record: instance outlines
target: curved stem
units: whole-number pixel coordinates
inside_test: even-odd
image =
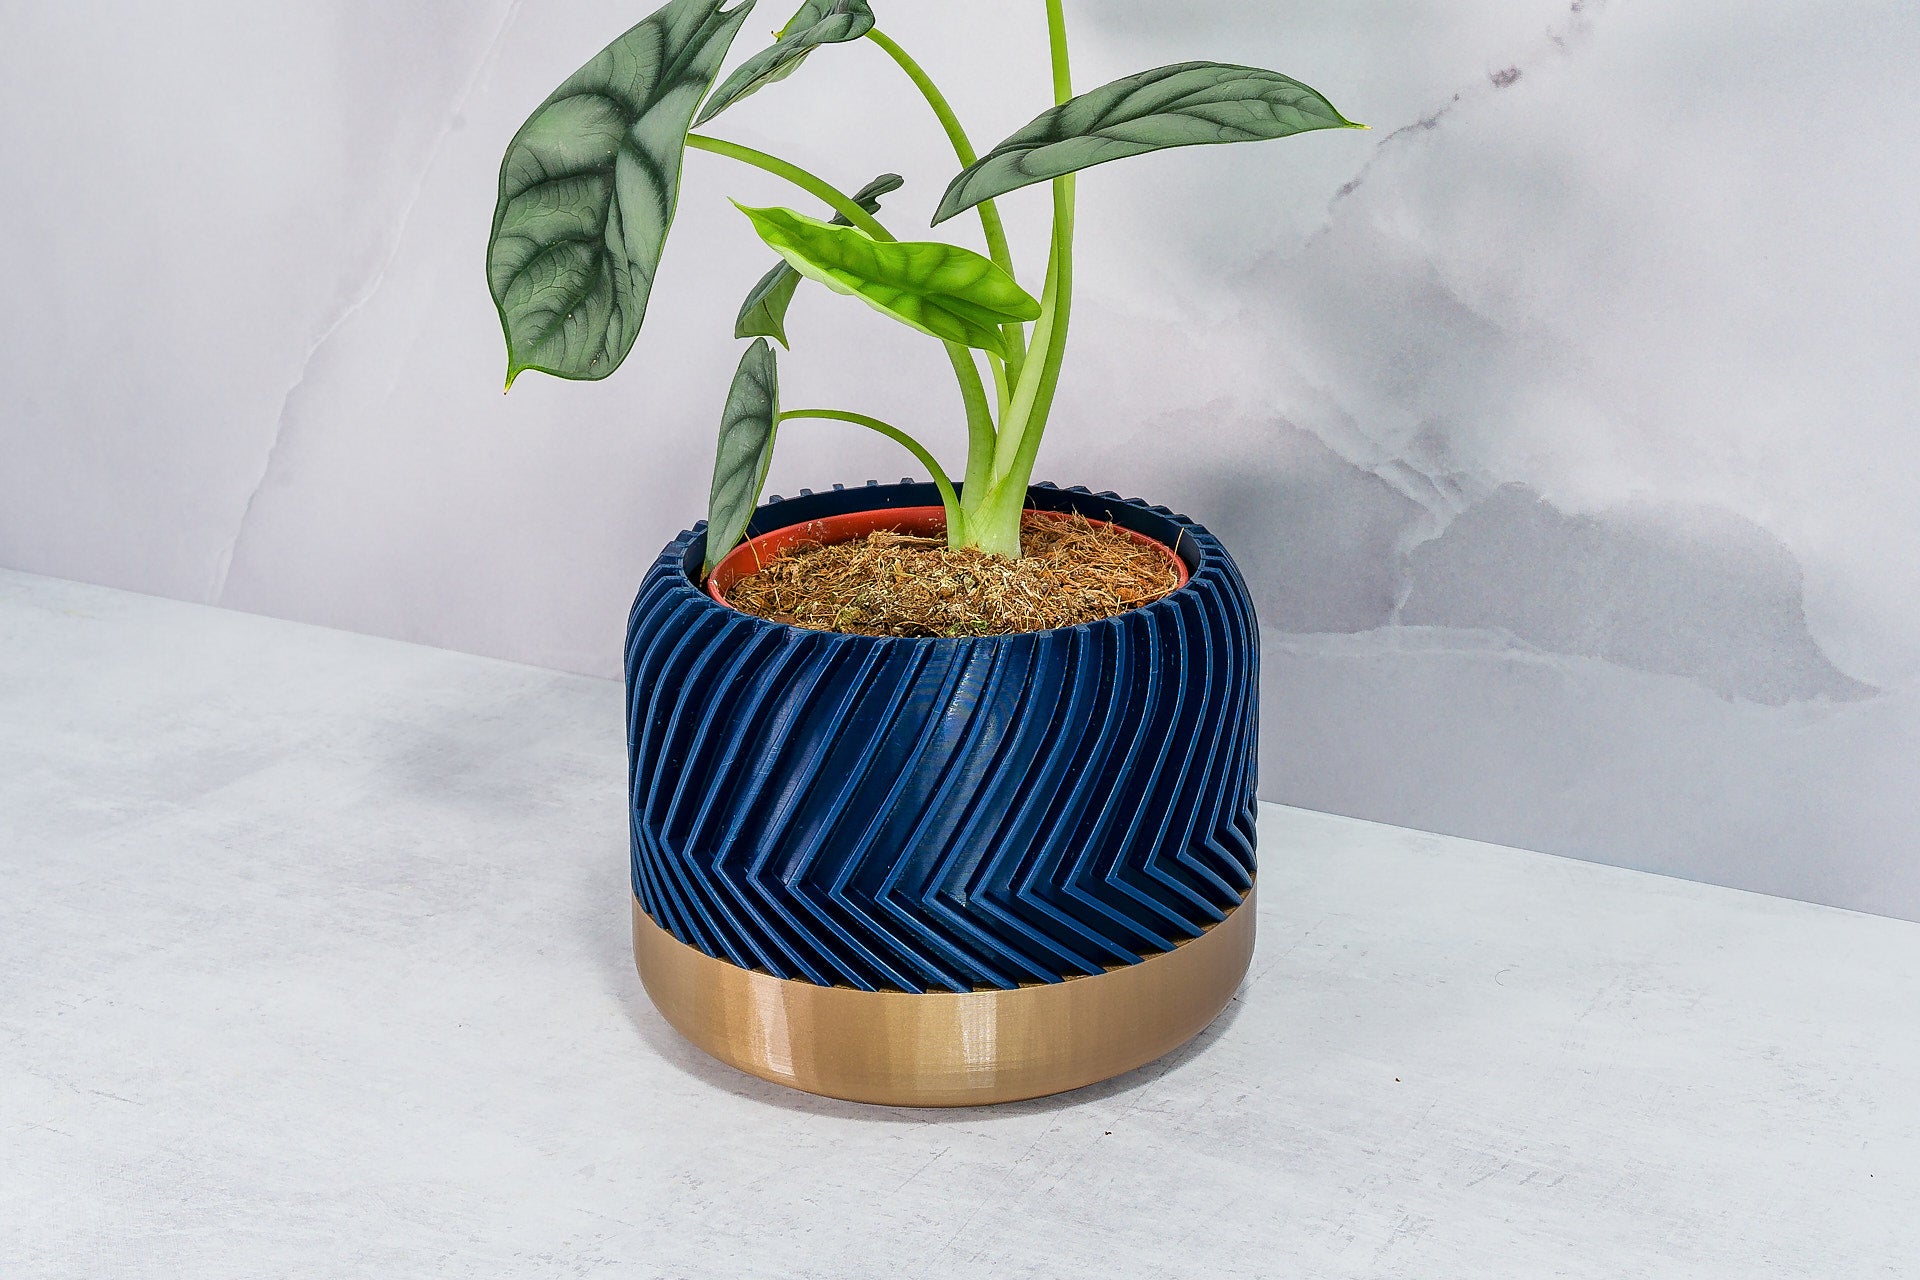
[[[968,426],[968,447],[965,487],[969,492],[984,493],[990,487],[999,443],[999,438],[985,388],[971,350],[960,343],[947,342],[946,348],[961,388]]]
[[[844,193],[805,169],[779,158],[730,141],[689,133],[686,138],[687,146],[743,162],[780,177],[807,191],[849,219],[852,224],[877,240],[892,242],[897,239],[870,214]]]
[[[687,135],[687,146],[740,161],[788,180],[835,209],[874,239],[892,242],[897,239],[846,194],[801,167],[771,155],[732,142],[691,133]],[[991,473],[998,437],[985,386],[969,349],[956,343],[946,343],[964,401],[969,436],[969,484],[977,471],[983,491]],[[957,519],[952,527],[961,527]]]
[[[945,132],[962,166],[969,167],[977,161],[978,155],[962,125],[945,97],[922,67],[896,42],[876,27],[868,31],[866,38],[879,45],[903,70],[923,95]],[[988,199],[978,206],[989,249],[989,256],[1009,274],[1013,274],[1010,251],[1001,220],[992,201]]]
[[[965,130],[948,101],[928,74],[900,45],[876,27],[868,31],[866,38],[878,45],[896,62],[923,95],[946,134],[962,167],[971,167],[979,158]],[[993,201],[987,200],[976,206],[990,258],[1011,276],[1015,274],[1009,245],[1001,218]],[[1017,383],[1025,357],[1025,327],[1018,324],[1004,325],[1009,352],[1002,375],[1001,366],[994,366],[1001,391],[1001,408],[1005,410],[1010,383]]]
[[[775,422],[804,418],[838,421],[861,426],[886,436],[910,451],[922,465],[929,470],[933,483],[940,492],[947,516],[949,545],[957,548],[964,543],[965,523],[958,497],[950,479],[933,455],[903,430],[868,415],[840,410],[807,408],[782,411]]]

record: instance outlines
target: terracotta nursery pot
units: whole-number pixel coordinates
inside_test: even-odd
[[[743,577],[749,576],[786,550],[800,544],[846,542],[881,530],[932,537],[946,533],[946,514],[943,506],[862,509],[822,516],[748,537],[717,565],[705,584],[709,595],[724,604],[733,585]],[[1159,550],[1175,570],[1178,586],[1184,586],[1190,577],[1186,563],[1168,546],[1146,535],[1106,521],[1091,521],[1097,526]],[[1070,519],[1068,512],[1032,512],[1053,519]]]
[[[1142,1066],[1186,1042],[1212,1021],[1237,989],[1253,951],[1258,642],[1253,605],[1232,559],[1202,526],[1139,501],[1036,485],[1028,507],[1104,521],[1163,546],[1182,565],[1187,581],[1163,599],[1102,621],[1032,634],[961,639],[866,637],[807,630],[747,615],[723,603],[726,588],[787,539],[850,537],[882,527],[925,532],[941,527],[934,487],[903,482],[772,499],[706,589],[704,525],[671,542],[646,576],[631,614],[627,644],[635,957],[648,993],[670,1023],[702,1049],[747,1073],[811,1092],[874,1103],[947,1106],[1007,1101],[1073,1089]]]

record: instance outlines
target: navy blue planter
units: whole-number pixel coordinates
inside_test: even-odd
[[[1241,902],[1254,880],[1258,641],[1253,605],[1230,556],[1201,525],[1134,500],[1036,485],[1029,506],[1115,522],[1171,545],[1188,565],[1190,583],[1157,603],[1096,623],[1019,636],[955,639],[860,637],[806,630],[734,612],[703,593],[704,524],[671,542],[646,576],[630,616],[627,645],[633,891],[652,922],[705,955],[779,978],[872,991],[1000,991],[1128,966],[1198,936]],[[851,510],[938,505],[932,486],[902,482],[775,499],[757,512],[748,535]]]

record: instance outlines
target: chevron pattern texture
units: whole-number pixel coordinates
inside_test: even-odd
[[[1258,635],[1252,603],[1231,558],[1202,526],[1136,500],[1040,485],[1028,505],[1112,521],[1163,540],[1187,560],[1191,583],[1156,603],[1101,622],[1028,635],[964,639],[857,637],[809,631],[740,614],[715,602],[696,585],[704,554],[704,525],[672,542],[647,574],[630,617],[627,654],[633,889],[646,913],[674,936],[709,955],[780,977],[869,990],[964,991],[1053,982],[1138,962],[1197,935],[1241,902],[1254,877]],[[932,486],[905,482],[774,499],[756,513],[749,535],[845,511],[939,503]]]

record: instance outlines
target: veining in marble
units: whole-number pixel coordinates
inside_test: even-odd
[[[1265,797],[1920,919],[1911,833],[1920,827],[1920,431],[1920,243],[1907,228],[1920,186],[1912,133],[1920,17],[1906,4],[1652,5],[1624,0],[1527,0],[1268,8],[1230,0],[1074,3],[1081,82],[1192,56],[1271,64],[1322,87],[1374,132],[1178,152],[1089,172],[1081,187],[1083,301],[1045,475],[1149,496],[1208,522],[1240,553],[1267,626]],[[21,14],[0,57],[8,221],[0,265],[20,298],[0,325],[21,376],[0,429],[0,564],[581,671],[611,674],[632,585],[659,546],[700,512],[737,299],[764,267],[763,252],[722,198],[788,200],[777,182],[695,155],[649,332],[620,378],[588,386],[528,378],[502,398],[500,341],[479,268],[500,148],[534,102],[637,12],[593,0],[395,8],[342,0],[282,12],[195,0],[154,19],[45,6]],[[728,114],[725,132],[855,186],[882,165],[909,179],[888,215],[909,228],[929,211],[951,168],[884,57],[862,45]],[[960,443],[942,360],[876,316],[803,292],[782,384]],[[896,6],[884,22],[935,67],[982,140],[1030,117],[1045,83],[1036,41],[1007,54],[952,35],[949,6]],[[783,436],[774,491],[908,471],[886,443],[816,423]],[[971,8],[968,28],[1032,33],[1033,5],[997,0]],[[1007,200],[1016,245],[1038,243],[1041,203]]]

